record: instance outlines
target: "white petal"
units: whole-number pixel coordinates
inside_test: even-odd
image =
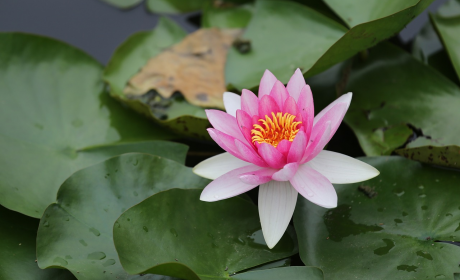
[[[239,178],[242,174],[249,172],[256,171],[262,169],[262,167],[256,166],[251,164],[251,165],[242,167],[231,171],[219,177],[207,185],[201,193],[200,200],[210,202],[217,201],[225,199],[236,196],[257,187],[257,185],[251,185],[243,183]]]
[[[332,183],[336,183],[340,184],[360,182],[370,179],[379,175],[379,171],[372,166],[359,160],[353,158],[339,153],[323,150],[317,156],[307,163],[309,165],[324,176]]]
[[[249,165],[251,165],[251,163],[241,160],[232,155],[227,152],[220,154],[207,159],[201,162],[193,168],[193,172],[199,176],[213,180],[221,176],[226,173],[238,168]]]
[[[294,176],[290,181],[293,187],[304,197],[310,201],[320,206],[327,208],[333,208],[337,207],[337,200],[338,202],[337,194],[332,184],[323,175],[312,168],[308,164],[304,164],[299,167],[297,172]]]
[[[239,109],[241,109],[241,96],[231,92],[224,92],[223,96],[223,100],[225,108],[227,113],[235,117],[236,117],[236,111]]]
[[[260,220],[265,241],[270,249],[276,245],[283,235],[292,217],[296,204],[298,192],[293,188],[289,182],[270,181],[270,182],[261,185],[259,189],[259,197],[258,204]]]

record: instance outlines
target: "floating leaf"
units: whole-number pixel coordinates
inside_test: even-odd
[[[403,28],[410,20],[421,12],[433,0],[421,0],[401,11],[380,18],[371,7],[358,13],[367,13],[367,17],[370,21],[355,26],[349,30],[327,17],[303,5],[286,1],[280,1],[258,0],[256,4],[255,12],[242,38],[251,41],[251,51],[245,54],[240,53],[234,49],[229,50],[228,60],[226,68],[226,84],[239,89],[256,87],[265,69],[270,69],[282,83],[287,83],[289,78],[298,66],[306,76],[312,76],[319,73],[359,52],[375,45],[379,42],[392,36]],[[394,0],[394,4],[401,0]]]
[[[326,279],[340,279],[347,280],[356,279],[357,274],[363,279],[385,279],[423,279],[450,278],[453,273],[458,271],[458,261],[460,257],[460,248],[455,245],[441,242],[459,241],[458,231],[460,215],[458,198],[452,193],[457,193],[460,182],[460,173],[430,167],[399,157],[378,157],[361,159],[377,168],[381,173],[378,177],[362,183],[343,185],[335,185],[338,195],[338,208],[326,209],[315,205],[303,199],[299,199],[294,215],[294,224],[299,238],[300,256],[305,264],[322,267]],[[359,187],[367,187],[378,194],[371,198]]]
[[[203,11],[202,18],[202,28],[209,28],[213,27],[222,28],[245,28],[248,24],[251,18],[254,11],[254,4],[245,4],[245,5],[225,7],[216,7],[213,5],[207,5]]]
[[[114,6],[118,8],[124,9],[128,9],[136,6],[142,2],[144,0],[102,0],[102,1]]]
[[[80,279],[132,279],[136,276],[128,276],[121,266],[113,244],[112,229],[117,218],[127,209],[154,194],[172,188],[203,188],[209,181],[192,173],[191,169],[171,160],[152,155],[131,153],[119,156],[76,172],[64,182],[58,193],[57,202],[50,205],[46,210],[40,224],[37,239],[37,251],[38,263],[41,268],[54,267],[61,267],[69,270]],[[149,228],[141,228],[143,233],[147,233]],[[115,229],[120,225],[115,224]]]
[[[237,29],[222,29],[213,28],[209,29],[201,29],[187,36],[179,43],[165,50],[156,56],[150,59],[144,67],[133,77],[129,81],[124,91],[125,96],[129,98],[138,98],[153,90],[157,92],[164,98],[170,98],[174,93],[178,91],[183,94],[186,100],[195,105],[203,107],[216,107],[224,109],[222,94],[226,91],[224,77],[224,68],[228,49],[236,38],[241,34],[241,30]]]
[[[132,152],[164,152],[171,154],[169,147],[177,147],[180,155],[186,148],[167,143],[151,144],[137,141],[155,139],[171,139],[175,136],[124,108],[104,92],[101,78],[102,66],[83,52],[59,41],[43,37],[18,33],[2,33],[0,38],[0,90],[2,97],[0,104],[0,119],[5,120],[0,123],[0,149],[2,153],[0,161],[0,203],[8,208],[33,217],[40,217],[47,206],[55,200],[57,191],[62,182],[75,171],[121,153]],[[182,155],[175,159],[184,159]]]
[[[199,199],[201,190],[188,190],[173,189],[157,194],[132,207],[121,215],[114,228],[114,242],[122,264],[125,270],[130,274],[149,273],[167,275],[185,279],[228,279],[229,275],[261,264],[293,255],[297,252],[296,241],[292,229],[288,230],[281,240],[272,250],[268,249],[263,238],[257,208],[252,202],[240,197],[236,197],[212,203],[204,202]]]
[[[187,1],[181,0],[147,0],[146,3],[148,10],[154,13],[162,13],[171,14],[189,12],[195,11],[201,9],[205,5],[212,2],[212,0],[185,0]]]
[[[460,78],[460,10],[460,1],[454,0],[450,0],[440,7],[439,12],[435,14],[430,15],[433,23],[442,41],[456,71],[458,77]]]
[[[351,127],[357,136],[362,148],[367,155],[376,155],[389,154],[397,148],[405,148],[404,155],[412,153],[409,148],[422,147],[425,151],[423,155],[430,157],[422,159],[422,155],[418,158],[423,161],[438,164],[444,164],[439,159],[431,157],[430,146],[459,146],[460,142],[457,133],[460,102],[460,89],[453,83],[438,72],[416,60],[410,55],[396,47],[389,44],[382,44],[370,51],[367,59],[355,59],[345,92],[354,92],[353,101],[345,118],[346,123]],[[419,153],[422,148],[417,149]]]
[[[278,280],[282,279],[297,280],[324,280],[324,278],[322,270],[316,267],[287,267],[283,268],[277,268],[262,270],[246,272],[247,273],[237,274],[229,279],[242,280],[258,280],[262,279],[267,280]]]
[[[115,52],[104,72],[104,79],[109,84],[111,95],[136,110],[179,134],[194,138],[209,139],[206,129],[209,125],[203,108],[192,105],[179,98],[164,99],[155,94],[148,94],[139,99],[131,99],[124,95],[123,91],[129,79],[134,76],[149,59],[156,56],[164,50],[181,41],[186,35],[185,31],[172,21],[166,18],[160,18],[160,21],[154,30],[146,32],[140,32],[133,35],[119,47]]]
[[[12,211],[0,206],[0,222],[2,225],[0,232],[0,279],[5,280],[16,280],[20,279],[41,280],[67,280],[76,279],[68,271],[57,269],[40,270],[36,262],[36,234],[39,221]]]

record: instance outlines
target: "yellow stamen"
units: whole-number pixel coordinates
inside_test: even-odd
[[[275,147],[283,140],[293,141],[295,137],[299,130],[297,126],[303,122],[294,122],[295,116],[288,113],[277,113],[276,115],[272,112],[272,117],[267,116],[266,114],[265,119],[259,119],[259,124],[254,124],[251,131],[252,139],[252,143],[258,142],[259,143],[266,143],[270,144]]]

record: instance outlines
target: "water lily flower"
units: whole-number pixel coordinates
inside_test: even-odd
[[[352,93],[344,94],[315,116],[311,88],[306,84],[301,71],[297,68],[286,87],[267,69],[260,82],[258,96],[248,90],[243,90],[241,96],[226,91],[223,96],[226,113],[218,110],[206,110],[207,116],[213,127],[208,129],[210,136],[226,152],[203,161],[193,169],[196,174],[213,180],[202,192],[200,200],[210,202],[226,199],[246,192],[260,185],[258,202],[259,214],[264,238],[269,248],[273,248],[282,237],[292,217],[297,199],[298,193],[311,202],[326,208],[336,208],[338,198],[332,183],[352,183],[367,180],[378,175],[380,171],[363,162],[345,155],[329,151],[323,149],[333,136],[341,123],[350,105]]]

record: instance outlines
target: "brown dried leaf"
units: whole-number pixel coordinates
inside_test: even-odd
[[[213,107],[224,108],[222,96],[226,89],[225,85],[224,70],[227,53],[234,40],[241,34],[242,29],[220,29],[213,28],[209,29],[201,29],[187,36],[179,43],[165,50],[158,55],[150,59],[140,72],[130,79],[124,91],[125,95],[138,96],[145,94],[150,90],[156,90],[159,94],[165,98],[171,97],[174,92],[178,91],[182,93],[189,103],[203,107]]]

